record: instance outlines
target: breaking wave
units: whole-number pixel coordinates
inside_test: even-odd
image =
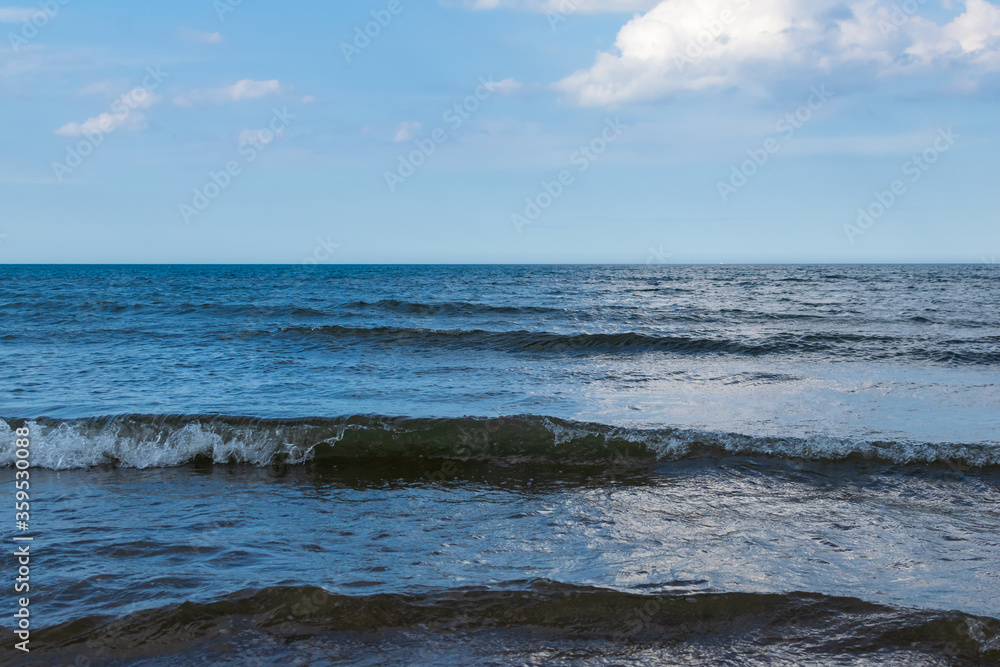
[[[907,441],[872,441],[826,437],[794,438],[767,437],[671,428],[644,429],[568,421],[551,417],[528,415],[488,418],[413,418],[360,415],[331,418],[273,419],[197,415],[127,415],[66,420],[0,420],[0,466],[12,466],[15,461],[15,429],[27,424],[31,431],[31,465],[56,470],[111,466],[140,469],[178,466],[197,462],[267,466],[276,464],[343,463],[359,464],[428,459],[506,463],[600,464],[609,462],[639,465],[712,456],[748,455],[824,461],[864,460],[900,464],[939,464],[972,469],[1000,466],[1000,443],[926,443]]]

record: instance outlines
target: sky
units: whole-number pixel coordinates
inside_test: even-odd
[[[0,10],[0,263],[517,263],[996,262],[1000,251],[997,195],[1000,96],[1000,4],[983,0],[404,0],[355,1],[176,0],[165,4],[113,0],[36,0]]]

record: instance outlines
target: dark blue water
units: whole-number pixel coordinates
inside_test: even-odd
[[[1,267],[0,285],[0,466],[14,464],[13,428],[30,427],[35,495],[37,642],[54,664],[280,664],[834,664],[980,664],[998,659],[1000,594],[1000,268],[985,266],[302,267]]]

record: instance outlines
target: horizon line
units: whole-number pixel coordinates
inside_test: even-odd
[[[0,262],[0,266],[8,267],[79,266],[137,266],[156,267],[179,266],[255,266],[278,267],[305,267],[314,268],[344,266],[348,267],[371,266],[593,266],[651,266],[845,266],[976,266],[997,264],[989,261],[887,261],[853,262],[710,262],[364,262],[346,263],[326,262],[317,264],[297,262],[180,262],[40,262],[16,263]]]

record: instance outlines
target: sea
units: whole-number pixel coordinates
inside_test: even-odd
[[[998,665],[1000,652],[1000,265],[297,266],[0,266],[0,498],[6,589],[0,623],[4,665]],[[30,465],[30,522],[15,523],[15,472]],[[30,592],[14,593],[18,546],[30,545]],[[16,648],[20,597],[30,597],[30,654]],[[30,431],[28,465],[18,453],[18,429]]]

